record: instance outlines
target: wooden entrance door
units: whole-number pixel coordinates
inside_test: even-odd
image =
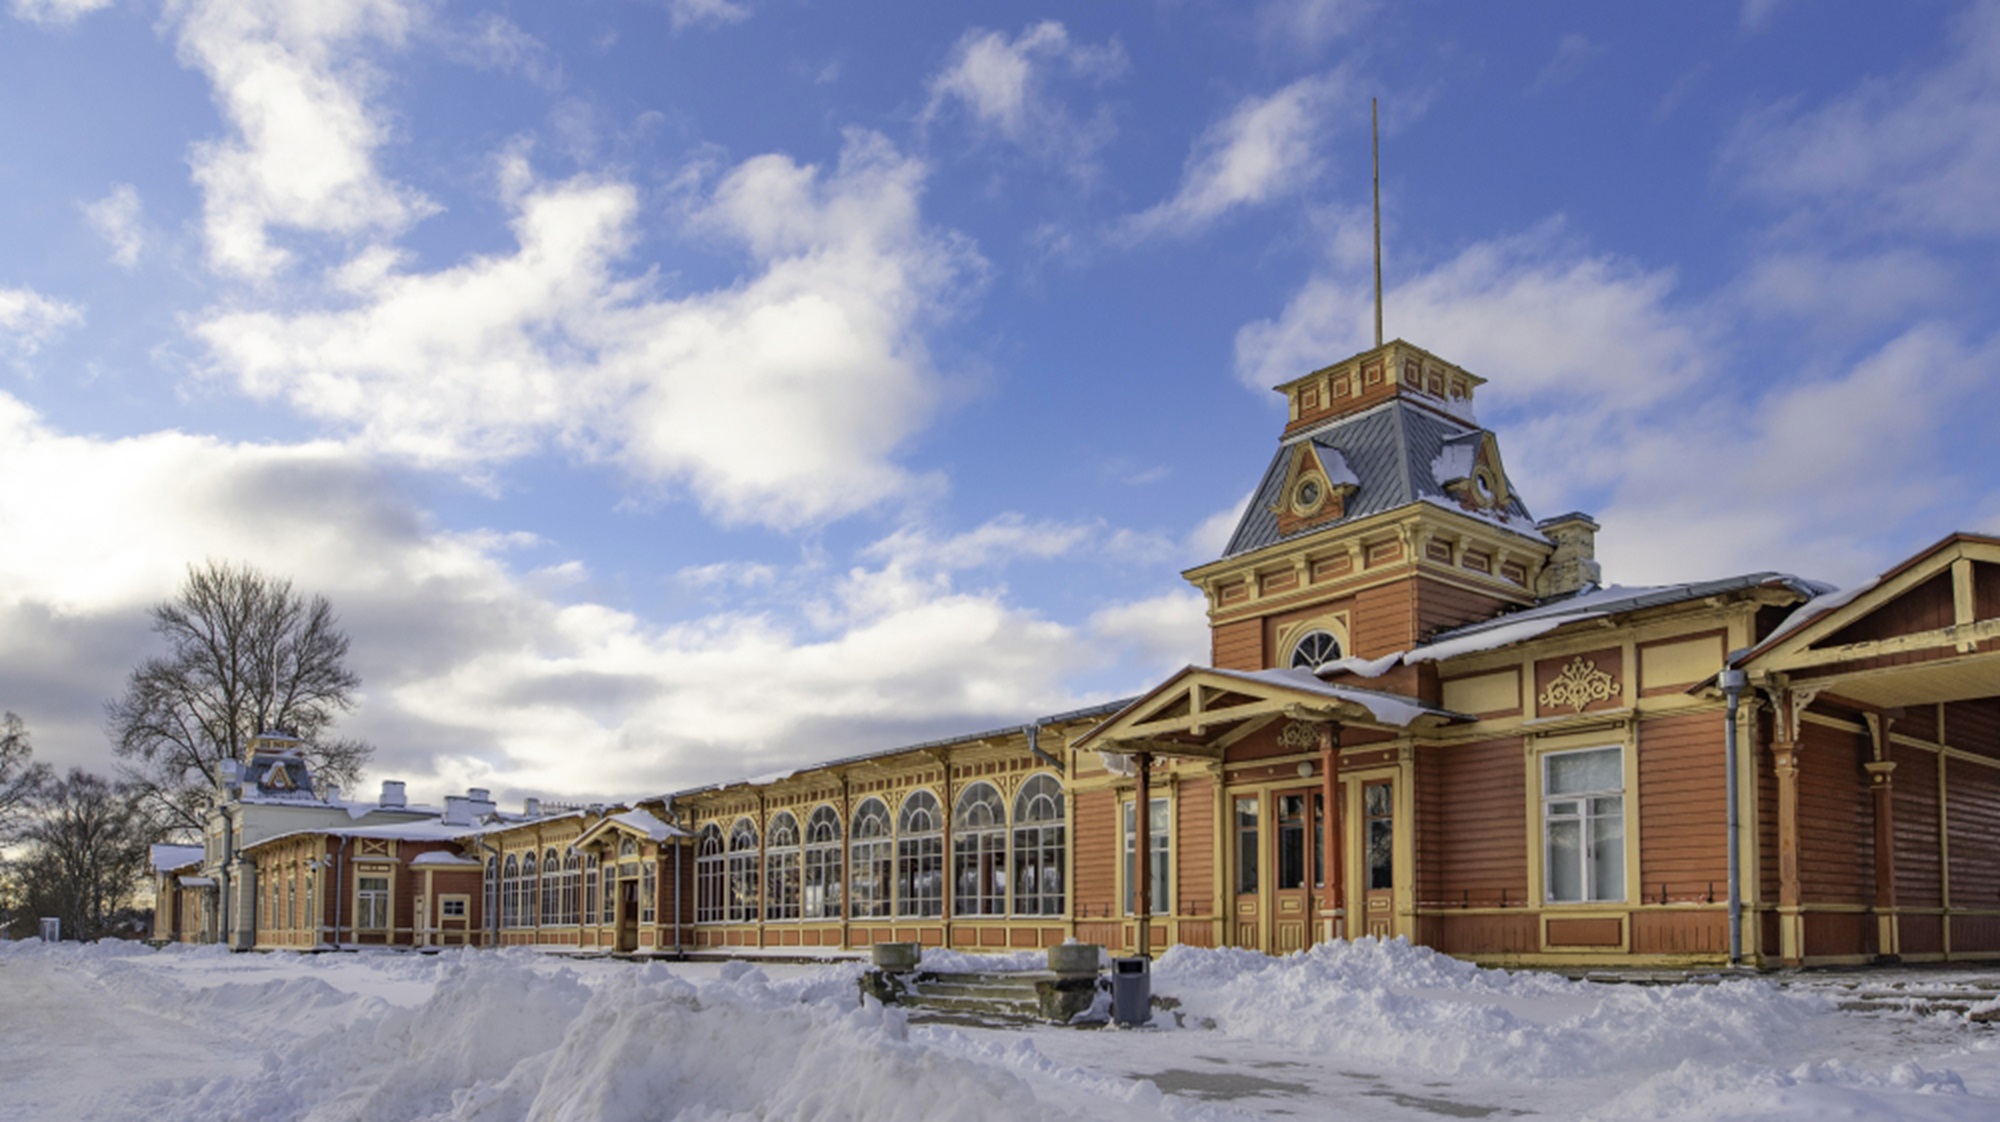
[[[1272,802],[1270,914],[1270,953],[1279,954],[1300,950],[1314,942],[1316,907],[1314,897],[1316,888],[1324,883],[1324,794],[1319,788],[1274,792]]]
[[[1261,892],[1264,854],[1262,843],[1262,795],[1252,790],[1236,794],[1231,800],[1231,837],[1230,860],[1234,893],[1231,899],[1230,942],[1237,947],[1254,950],[1264,949],[1263,921],[1265,914]]]
[[[619,903],[617,921],[617,937],[616,949],[621,952],[631,952],[637,949],[638,882],[635,878],[618,881]]]
[[[1363,900],[1363,913],[1358,933],[1387,939],[1397,935],[1395,904],[1396,799],[1393,779],[1365,782],[1361,787],[1361,812],[1358,823],[1359,831],[1360,884]]]

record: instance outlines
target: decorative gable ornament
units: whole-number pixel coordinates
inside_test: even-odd
[[[1576,656],[1548,685],[1540,696],[1539,702],[1543,709],[1571,708],[1575,712],[1580,712],[1593,702],[1612,699],[1618,695],[1620,687],[1616,679],[1582,656]]]

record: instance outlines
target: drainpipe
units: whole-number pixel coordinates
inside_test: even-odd
[[[1726,748],[1726,790],[1729,963],[1732,968],[1741,964],[1742,952],[1741,918],[1742,909],[1739,860],[1738,714],[1740,697],[1747,684],[1747,674],[1739,668],[1726,667],[1717,679],[1726,696],[1725,744]]]
[[[1061,772],[1064,766],[1053,756],[1039,746],[1039,732],[1041,727],[1040,723],[1033,723],[1023,726],[1022,731],[1026,738],[1028,747],[1031,755]]]

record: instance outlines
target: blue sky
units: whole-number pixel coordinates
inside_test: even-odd
[[[1381,97],[1387,329],[1487,376],[1479,407],[1532,511],[1596,513],[1608,579],[1645,584],[1777,568],[1843,583],[1863,579],[1953,529],[1999,530],[2000,4],[1380,4],[1359,0],[947,5],[678,0],[491,6],[411,0],[4,0],[0,64],[0,703],[28,719],[44,758],[106,766],[100,707],[149,649],[143,614],[203,558],[251,561],[335,601],[365,690],[347,729],[378,744],[376,772],[430,795],[476,783],[513,795],[631,796],[1000,724],[1124,694],[1207,652],[1199,599],[1176,574],[1215,555],[1283,424],[1275,385],[1369,343],[1368,98]]]

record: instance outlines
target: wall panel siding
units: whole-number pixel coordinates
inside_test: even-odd
[[[1490,618],[1517,602],[1494,595],[1486,594],[1425,578],[1417,580],[1418,614],[1419,637]]]
[[[1987,698],[1971,701],[1947,703],[1944,707],[1944,739],[1948,746],[1992,758],[2000,758],[2000,698]]]
[[[1727,871],[1727,845],[1723,715],[1719,710],[1649,719],[1639,729],[1639,835],[1642,840],[1640,895],[1647,901],[1685,902],[1708,899],[1711,889],[1726,893]]]
[[[1393,652],[1407,650],[1414,646],[1412,598],[1414,594],[1412,583],[1401,581],[1360,591],[1356,596],[1352,629],[1355,655],[1365,658],[1377,658]]]
[[[2000,909],[2000,770],[1974,762],[1946,760],[1947,817],[1950,837],[1950,881],[1953,906],[1959,908]]]
[[[1182,779],[1177,786],[1177,814],[1174,826],[1176,891],[1174,898],[1175,911],[1181,915],[1204,915],[1212,912],[1214,899],[1214,809],[1213,781],[1207,778]]]
[[[1075,906],[1078,917],[1105,917],[1118,915],[1120,902],[1116,897],[1117,863],[1120,857],[1119,823],[1115,793],[1109,790],[1082,792],[1077,795],[1074,825],[1075,847]]]
[[[1798,779],[1799,863],[1802,903],[1873,903],[1872,803],[1861,764],[1870,757],[1866,735],[1808,722],[1803,730]]]
[[[1942,905],[1942,888],[1938,812],[1937,758],[1936,753],[1892,744],[1890,757],[1897,765],[1892,777],[1895,835],[1895,858],[1897,902],[1904,907],[1934,907]],[[1857,828],[1873,829],[1872,815],[1857,822]]]
[[[1631,917],[1631,950],[1637,954],[1675,955],[1728,953],[1727,913],[1709,910],[1693,911],[1671,909],[1634,912]]]
[[[1420,906],[1456,906],[1487,907],[1525,904],[1528,896],[1526,822],[1526,785],[1522,743],[1517,737],[1419,751],[1417,762],[1418,836],[1418,889]]]
[[[1212,629],[1212,665],[1223,669],[1254,670],[1263,668],[1262,623],[1256,618],[1218,625]]]

